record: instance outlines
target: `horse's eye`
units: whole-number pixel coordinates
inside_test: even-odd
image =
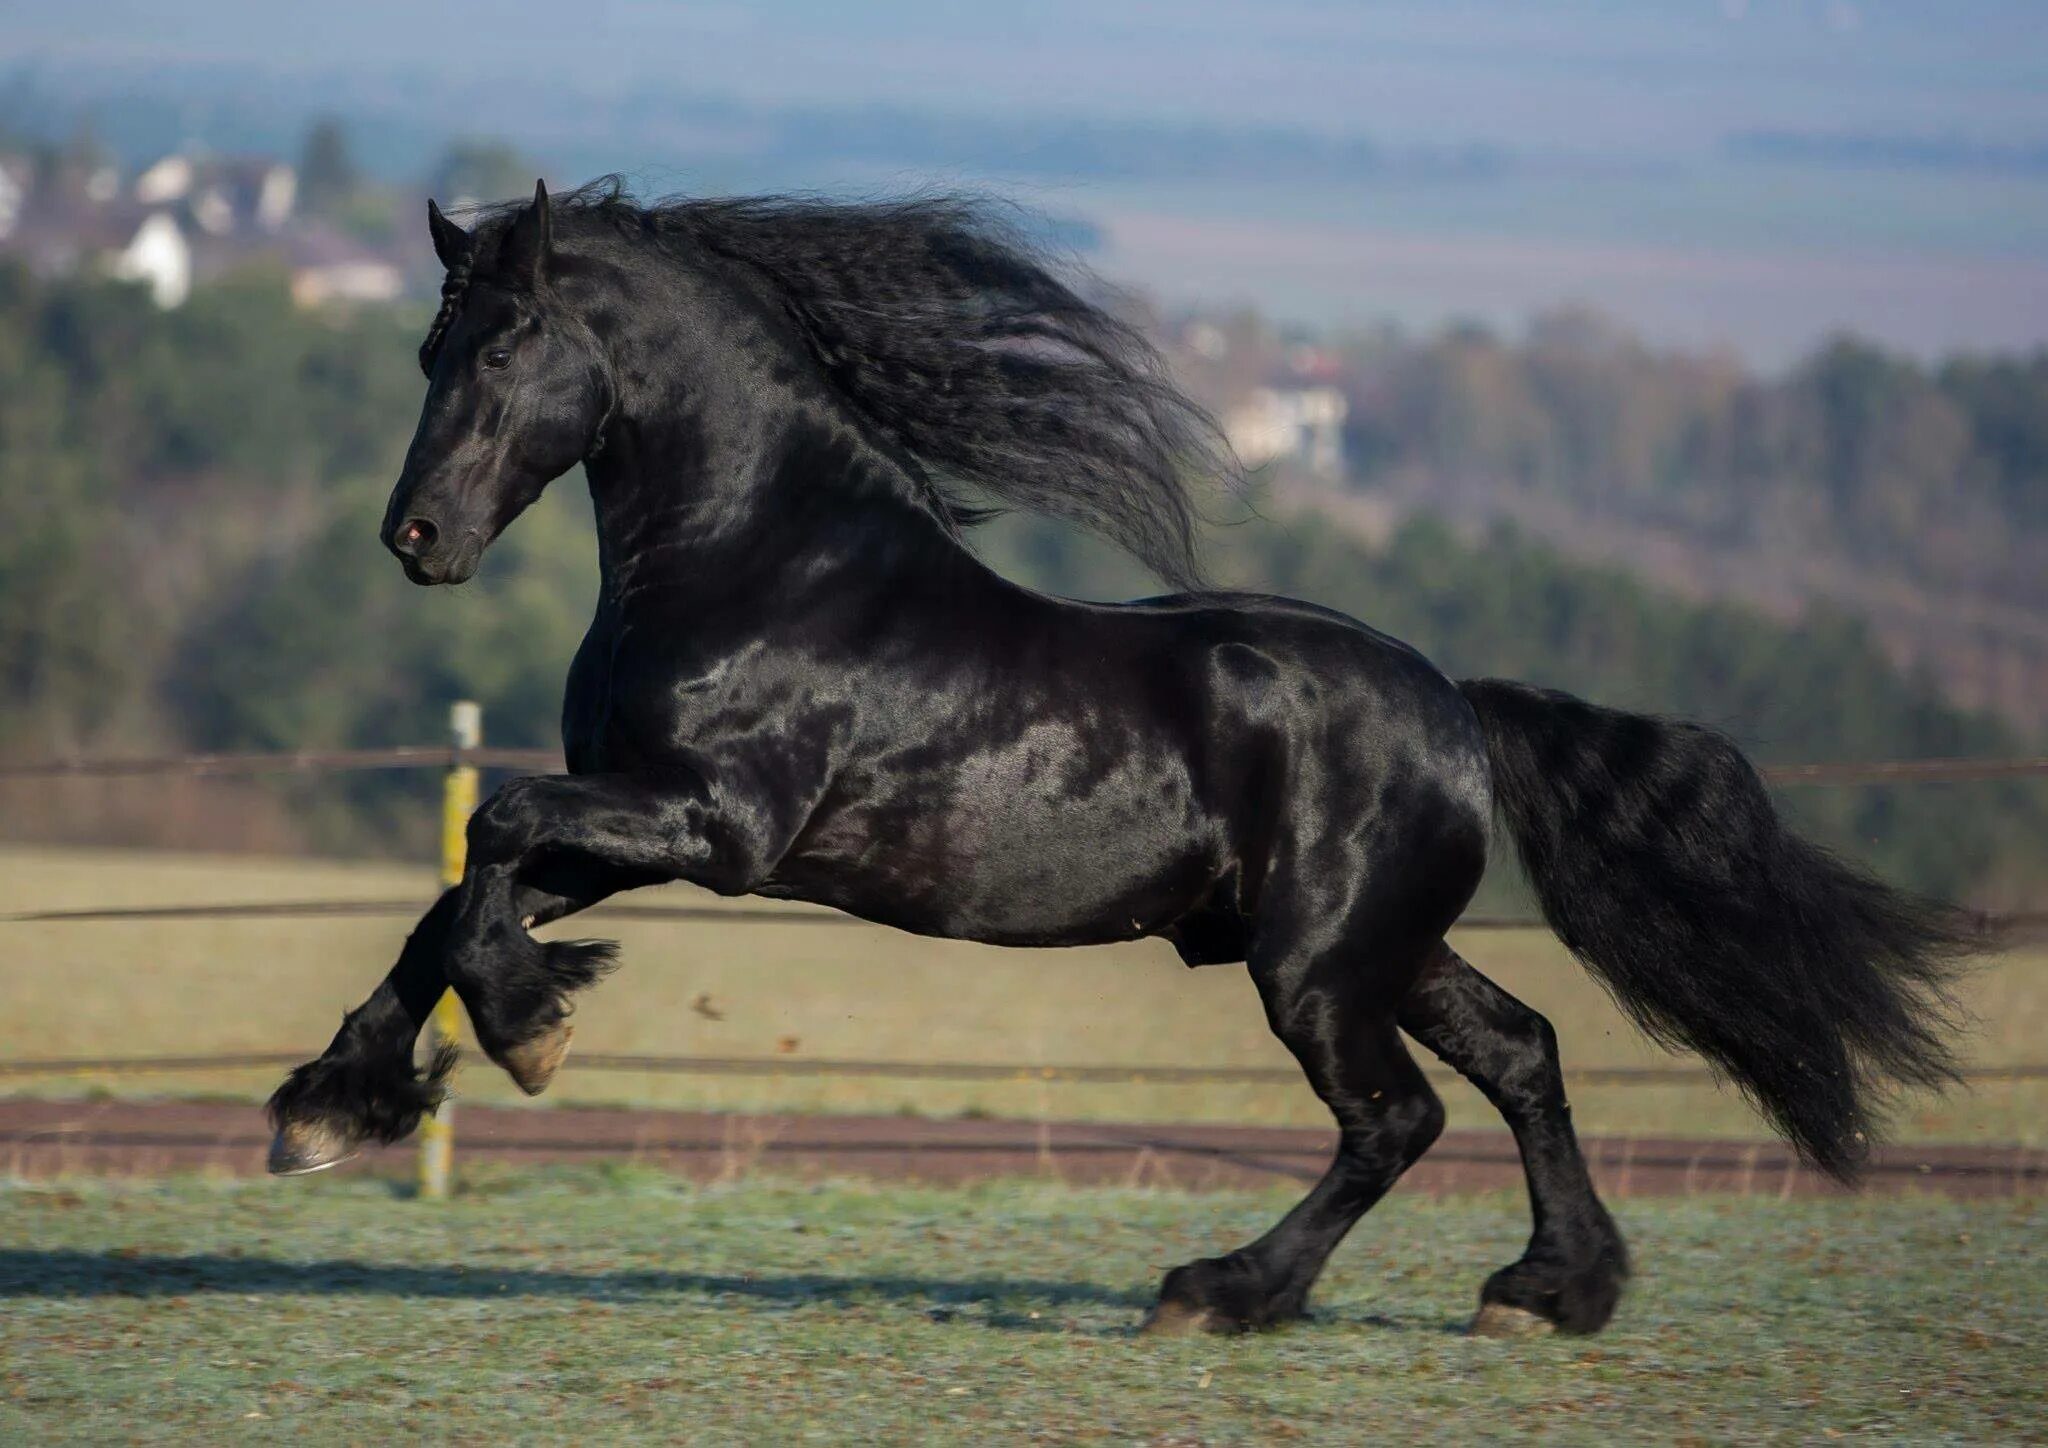
[[[509,365],[512,355],[511,350],[500,347],[491,349],[485,352],[482,359],[485,366],[494,369],[501,369]]]

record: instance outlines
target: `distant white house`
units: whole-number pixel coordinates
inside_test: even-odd
[[[103,261],[109,273],[117,278],[145,283],[157,307],[168,309],[181,305],[190,294],[192,279],[192,249],[177,221],[168,212],[152,211],[143,218],[125,245],[106,254]]]
[[[1219,362],[1227,358],[1231,350],[1229,338],[1223,329],[1212,322],[1198,319],[1187,324],[1182,331],[1182,343],[1189,351],[1208,361]]]
[[[295,169],[283,161],[265,157],[226,157],[174,153],[157,160],[137,176],[131,189],[134,200],[148,207],[183,205],[196,225],[206,233],[219,237],[250,230],[276,233],[292,218],[296,202],[297,178]]]
[[[59,275],[89,270],[145,285],[157,306],[169,308],[182,304],[190,294],[195,274],[192,242],[174,214],[166,210],[140,207],[128,201],[97,205],[81,194],[52,204],[25,206],[3,237],[7,250],[21,256],[36,272]]]
[[[105,169],[40,182],[30,161],[0,154],[0,248],[20,256],[36,271],[52,275],[93,272],[143,284],[158,307],[178,307],[201,285],[245,268],[284,272],[295,304],[309,308],[394,301],[405,293],[409,278],[393,256],[316,218],[295,216],[297,177],[292,167],[274,159],[174,153],[153,162],[124,187]]]
[[[1345,396],[1332,386],[1294,388],[1264,387],[1253,389],[1241,404],[1224,412],[1223,425],[1226,437],[1239,458],[1250,468],[1281,461],[1296,462],[1318,477],[1341,478],[1344,468],[1342,425],[1349,412]]]
[[[28,198],[33,176],[32,164],[24,157],[0,156],[0,240],[4,240],[14,231],[19,222]]]
[[[268,157],[221,157],[180,152],[165,156],[142,171],[132,184],[135,201],[155,207],[174,207],[189,223],[203,274],[210,277],[237,266],[264,261],[281,262],[288,271],[292,298],[301,307],[392,301],[404,293],[406,279],[402,269],[387,256],[315,220],[294,217],[298,177],[290,164]]]
[[[145,205],[162,205],[181,200],[188,195],[192,185],[195,170],[192,157],[175,153],[164,157],[143,170],[133,184],[134,200]]]

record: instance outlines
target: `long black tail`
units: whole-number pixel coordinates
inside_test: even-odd
[[[1949,986],[1965,957],[1987,945],[1974,918],[1947,905],[1902,894],[1799,837],[1780,820],[1755,769],[1727,737],[1697,725],[1600,708],[1564,694],[1493,679],[1460,684],[1483,724],[1495,794],[1549,924],[1643,1030],[1666,1047],[1690,1047],[1732,1078],[1807,1159],[1840,1179],[1853,1179],[1874,1134],[1873,1110],[1894,1084],[1940,1085],[1955,1078],[1954,1060],[1941,1035],[1954,1024]]]

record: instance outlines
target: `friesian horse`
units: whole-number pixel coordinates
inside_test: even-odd
[[[381,532],[415,584],[455,584],[551,481],[582,462],[595,508],[602,583],[594,620],[570,668],[562,720],[568,774],[512,779],[470,821],[467,874],[426,912],[382,985],[271,1098],[273,1172],[308,1172],[409,1133],[440,1101],[448,1056],[415,1067],[415,1036],[446,987],[459,992],[483,1051],[531,1094],[547,1087],[569,1045],[570,998],[612,962],[606,942],[536,942],[529,929],[658,881],[819,903],[919,934],[1025,947],[1166,939],[1189,965],[1245,961],[1268,1018],[1341,1128],[1333,1163],[1305,1198],[1258,1241],[1169,1271],[1148,1321],[1156,1330],[1244,1330],[1299,1317],[1329,1253],[1441,1132],[1445,1112],[1402,1038],[1413,1038],[1476,1084],[1508,1122],[1524,1160],[1535,1225],[1525,1253],[1484,1281],[1477,1329],[1603,1327],[1629,1272],[1623,1241],[1592,1186],[1571,1125],[1552,1027],[1445,944],[1506,826],[1551,927],[1652,1037],[1700,1052],[1820,1168],[1849,1179],[1868,1146],[1882,1090],[1950,1078],[1945,983],[1976,939],[1960,911],[1897,893],[1803,840],[1781,823],[1754,769],[1723,735],[1496,679],[1453,683],[1413,649],[1330,609],[1200,586],[1188,474],[1232,466],[1213,429],[1136,330],[1086,301],[982,206],[952,201],[632,200],[610,181],[484,212],[468,231],[428,204],[443,301],[420,353],[428,394]],[[981,503],[1058,515],[1106,534],[1182,591],[1115,607],[1049,597],[1004,580],[962,543]]]

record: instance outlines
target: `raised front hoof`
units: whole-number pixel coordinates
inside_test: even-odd
[[[535,1096],[546,1090],[559,1070],[568,1052],[574,1028],[565,1021],[558,1023],[538,1036],[505,1051],[496,1058],[521,1090],[528,1096]]]
[[[1151,1336],[1180,1336],[1196,1334],[1232,1335],[1274,1327],[1302,1316],[1301,1302],[1276,1295],[1253,1264],[1236,1256],[1202,1260],[1171,1269],[1162,1283],[1159,1300],[1140,1325],[1140,1334]]]
[[[359,1141],[330,1123],[318,1121],[288,1123],[277,1130],[269,1150],[266,1165],[270,1175],[283,1177],[300,1176],[334,1167],[358,1155]]]
[[[1471,1336],[1500,1339],[1547,1335],[1556,1331],[1556,1325],[1533,1311],[1498,1302],[1483,1303],[1470,1325],[1469,1332]]]

